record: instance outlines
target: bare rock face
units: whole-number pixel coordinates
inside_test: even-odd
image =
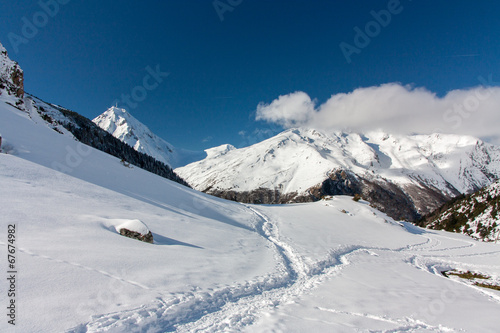
[[[16,66],[16,68],[12,71],[11,75],[11,79],[14,85],[13,92],[15,96],[19,98],[23,98],[24,96],[24,82],[23,71],[18,67],[20,66]]]
[[[17,62],[13,61],[8,57],[8,53],[0,42],[0,94],[5,91],[9,94],[21,99],[24,97],[24,79],[23,72]]]
[[[280,190],[260,188],[252,191],[245,191],[239,192],[231,190],[225,190],[208,188],[203,192],[226,199],[240,202],[256,204],[278,204],[312,202],[320,200],[325,196],[338,195],[359,196],[365,200],[370,202],[372,206],[387,214],[395,219],[413,222],[418,220],[421,216],[430,212],[449,200],[452,196],[447,196],[440,191],[424,184],[416,185],[409,185],[403,188],[391,182],[378,179],[368,179],[354,174],[346,170],[338,169],[332,171],[328,178],[321,183],[308,189],[305,193],[300,194],[296,192],[283,194]]]
[[[142,234],[138,232],[132,231],[128,229],[124,228],[123,228],[119,230],[120,234],[120,235],[145,242],[153,244],[153,236],[151,232],[150,231],[146,234]]]

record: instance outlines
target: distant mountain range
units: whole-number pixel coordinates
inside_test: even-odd
[[[239,149],[226,145],[207,150],[207,158],[175,170],[195,189],[231,200],[254,203],[285,203],[315,201],[326,195],[358,194],[395,219],[414,221],[438,207],[450,199],[462,193],[471,193],[491,183],[500,176],[500,149],[473,137],[441,134],[404,136],[377,132],[363,134],[349,133],[327,133],[310,129],[290,129],[274,137],[246,148]]]

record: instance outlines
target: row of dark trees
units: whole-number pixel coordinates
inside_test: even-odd
[[[95,124],[90,120],[73,111],[53,105],[51,105],[63,114],[70,121],[62,125],[73,134],[78,141],[116,157],[124,161],[150,172],[189,187],[188,183],[175,173],[171,167],[157,160],[150,156],[135,150],[127,144],[119,140]]]

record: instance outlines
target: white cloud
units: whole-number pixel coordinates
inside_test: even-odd
[[[285,127],[295,127],[308,122],[315,112],[315,104],[305,92],[296,92],[291,94],[280,96],[270,104],[261,103],[257,106],[256,117],[257,120],[265,120],[269,122],[276,123]]]
[[[349,93],[342,93],[333,95],[324,104],[318,105],[304,92],[297,92],[282,96],[268,104],[260,103],[257,108],[256,119],[278,124],[286,128],[295,127],[305,127],[330,130],[345,130],[362,132],[375,129],[380,129],[392,133],[419,133],[423,134],[435,132],[465,134],[481,137],[489,137],[491,141],[496,141],[500,144],[500,87],[478,87],[465,90],[452,90],[443,97],[439,97],[424,88],[415,88],[394,83],[371,87],[357,89]]]

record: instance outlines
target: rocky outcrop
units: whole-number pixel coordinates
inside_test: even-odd
[[[296,192],[294,193],[282,194],[278,189],[272,189],[260,188],[252,191],[242,191],[240,192],[232,190],[210,189],[205,190],[204,192],[224,199],[245,203],[260,204],[281,204],[297,202],[310,202],[314,201],[314,197],[304,197],[306,196],[299,197]]]
[[[24,98],[24,79],[23,72],[19,65],[15,62],[10,59],[6,50],[0,42],[0,95],[5,92],[10,95],[14,96],[21,100]]]
[[[114,228],[120,235],[130,238],[149,243],[153,243],[153,236],[150,230],[141,220],[135,219],[117,219],[113,220]]]
[[[419,209],[403,190],[391,183],[365,179],[343,170],[337,170],[330,175],[323,183],[310,190],[316,201],[327,195],[346,195],[353,196],[357,194],[365,200],[370,202],[374,207],[384,212],[395,219],[399,220],[414,221],[419,217]]]
[[[403,220],[413,222],[417,221],[422,216],[429,213],[452,198],[435,189],[424,184],[409,184],[401,188],[393,183],[377,178],[370,179],[358,176],[346,170],[337,169],[331,172],[328,178],[321,183],[307,190],[305,194],[300,195],[296,192],[283,194],[279,189],[271,189],[261,188],[251,191],[239,191],[207,188],[203,192],[222,198],[239,202],[257,204],[278,204],[311,202],[320,200],[326,196],[337,195],[360,196],[365,200],[370,202],[372,206],[376,208],[397,220]]]
[[[146,234],[142,234],[138,232],[129,230],[125,228],[123,228],[119,230],[120,234],[120,235],[145,242],[150,243],[152,244],[154,240],[153,241],[153,236],[151,232],[150,231]]]

